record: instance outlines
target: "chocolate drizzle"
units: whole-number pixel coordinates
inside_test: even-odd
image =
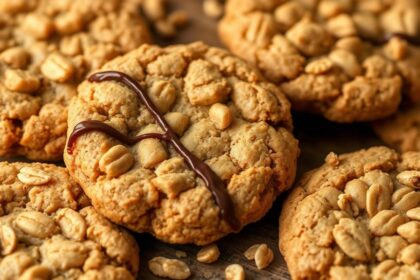
[[[162,140],[172,144],[176,151],[184,158],[191,169],[204,181],[206,186],[211,192],[215,200],[221,211],[221,216],[234,230],[238,230],[240,227],[239,221],[235,218],[233,203],[222,180],[215,174],[209,166],[199,159],[187,149],[185,147],[178,138],[176,134],[168,124],[156,107],[146,94],[144,94],[136,80],[123,73],[115,71],[106,71],[91,75],[88,79],[89,82],[115,81],[121,83],[134,92],[138,98],[149,111],[165,133],[151,133],[140,135],[133,137],[128,137],[112,127],[100,121],[90,120],[83,121],[77,124],[69,137],[67,145],[67,153],[72,154],[78,137],[89,132],[98,131],[106,134],[128,145],[133,145],[142,140],[149,138],[154,138]]]

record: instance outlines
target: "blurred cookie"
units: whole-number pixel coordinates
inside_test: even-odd
[[[89,201],[80,188],[70,177],[67,171],[63,168],[52,165],[42,164],[12,163],[0,162],[0,169],[0,274],[2,279],[135,279],[139,264],[139,254],[136,242],[128,233],[120,229],[100,215],[89,205]]]
[[[188,45],[179,45],[162,48],[155,46],[145,45],[104,65],[101,72],[93,75],[79,87],[78,98],[71,103],[69,111],[68,149],[64,156],[66,164],[72,175],[82,186],[98,211],[115,222],[138,232],[149,232],[165,242],[206,244],[261,218],[270,208],[277,195],[287,189],[294,180],[297,157],[299,153],[298,144],[291,132],[292,122],[289,103],[277,86],[269,83],[251,66],[221,49],[209,47],[200,42]]]
[[[228,0],[225,15],[219,25],[219,33],[222,40],[232,52],[256,65],[272,81],[277,83],[290,100],[295,109],[317,113],[332,121],[343,122],[371,121],[384,118],[396,112],[402,96],[412,103],[420,101],[420,39],[420,2],[416,0],[384,1],[346,0],[342,1],[326,0],[318,1],[284,0]]]
[[[91,0],[44,0],[18,1],[0,0],[0,156],[9,156],[22,155],[34,160],[60,160],[64,149],[66,129],[67,106],[71,98],[76,95],[76,86],[91,71],[98,68],[111,59],[137,47],[141,44],[150,41],[148,31],[139,13],[140,3],[136,0],[113,0],[109,1]]]
[[[386,143],[391,146],[404,152],[411,151],[420,151],[420,105],[418,105],[413,107],[405,109],[399,112],[395,115],[387,119],[376,122],[373,125],[375,131],[382,139]]]
[[[287,199],[283,207],[280,219],[280,250],[286,260],[292,279],[370,279],[376,280],[389,279],[416,279],[420,274],[420,152],[411,152],[400,155],[390,149],[382,147],[373,148],[339,156],[331,153],[326,159],[326,164],[306,174]]]

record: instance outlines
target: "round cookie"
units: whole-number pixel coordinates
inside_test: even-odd
[[[226,5],[226,13],[219,25],[219,33],[222,40],[232,52],[258,66],[266,77],[278,84],[289,99],[295,109],[320,114],[331,121],[344,122],[370,121],[384,118],[396,112],[401,99],[406,98],[411,103],[420,101],[420,39],[420,3],[416,0],[388,1],[342,0],[344,1],[326,0],[317,1],[313,0],[229,0]]]
[[[412,107],[402,110],[395,115],[390,118],[376,122],[373,125],[374,130],[383,141],[389,145],[396,148],[401,151],[405,152],[410,151],[420,151],[420,104]]]
[[[81,189],[70,177],[66,169],[52,165],[33,163],[14,163],[0,162],[0,271],[1,279],[135,279],[139,265],[139,254],[136,242],[129,234],[107,220],[95,211]]]
[[[0,156],[25,156],[33,160],[43,160],[54,161],[61,160],[65,143],[67,107],[71,98],[76,95],[76,87],[90,71],[98,68],[111,59],[137,47],[141,44],[150,41],[148,30],[139,13],[140,0],[110,0],[105,2],[100,0],[41,0],[19,1],[0,0]]]
[[[292,122],[289,103],[277,87],[269,83],[251,66],[221,49],[209,47],[201,43],[163,47],[145,45],[132,52],[107,63],[102,69],[114,71],[95,74],[79,86],[77,98],[73,100],[69,108],[68,150],[63,157],[71,174],[81,185],[97,210],[112,221],[139,232],[149,232],[165,242],[206,244],[261,218],[270,208],[277,195],[287,189],[294,179],[299,151],[297,141],[291,133]]]
[[[394,151],[385,147],[375,147],[339,156],[332,153],[327,156],[325,165],[307,173],[286,200],[280,216],[280,249],[287,263],[292,279],[371,279],[375,280],[390,279],[417,279],[420,273],[420,152],[410,152],[400,155]]]

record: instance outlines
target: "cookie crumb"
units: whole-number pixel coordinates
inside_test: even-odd
[[[339,165],[340,163],[340,161],[338,155],[333,152],[331,152],[326,156],[325,161],[328,165],[335,167]]]

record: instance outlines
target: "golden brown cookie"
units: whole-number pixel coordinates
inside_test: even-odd
[[[22,155],[34,160],[43,160],[56,161],[61,159],[65,143],[67,105],[76,92],[77,84],[91,71],[98,68],[111,59],[137,47],[141,44],[150,41],[148,31],[139,13],[140,4],[138,0],[112,0],[108,1],[94,0],[41,0],[19,1],[0,0],[0,156]]]
[[[383,147],[376,147],[338,156],[332,153],[327,156],[325,165],[307,173],[286,200],[280,218],[280,249],[286,261],[293,279],[370,279],[376,280],[389,279],[417,279],[420,273],[420,152],[410,152],[400,155],[390,149]]]
[[[420,2],[416,0],[388,1],[344,0],[322,0],[318,1],[306,0],[228,0],[226,6],[226,13],[219,25],[219,34],[226,46],[234,53],[258,66],[266,77],[278,84],[297,110],[313,112],[322,115],[331,121],[342,122],[370,121],[384,118],[396,112],[401,99],[405,98],[411,103],[420,101],[420,39]]]
[[[129,234],[104,218],[91,207],[87,198],[80,187],[71,179],[66,169],[52,165],[33,163],[14,163],[0,162],[0,279],[136,279],[139,263],[139,254],[136,242]]]
[[[81,185],[97,210],[113,221],[139,232],[149,232],[165,242],[206,244],[261,218],[270,208],[277,195],[287,189],[294,179],[299,151],[297,141],[291,133],[292,123],[289,103],[277,87],[269,83],[251,66],[221,49],[209,47],[201,43],[163,47],[145,45],[104,65],[102,69],[113,71],[93,75],[79,87],[78,98],[71,103],[69,111],[69,141],[65,161],[70,173]]]
[[[412,107],[403,109],[395,115],[387,119],[376,122],[373,125],[374,130],[383,141],[389,145],[399,150],[404,152],[411,151],[420,151],[420,104]]]

